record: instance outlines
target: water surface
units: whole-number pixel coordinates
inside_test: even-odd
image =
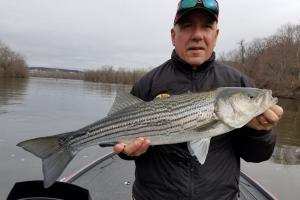
[[[18,142],[35,137],[51,135],[76,130],[93,122],[105,116],[113,102],[116,90],[121,89],[128,89],[128,87],[106,84],[99,84],[73,80],[47,79],[32,78],[26,81],[22,80],[0,80],[0,173],[0,199],[4,199],[15,182],[42,178],[41,161],[36,157],[16,146]],[[83,150],[79,153],[70,164],[64,174],[69,174],[85,165],[89,162],[111,151],[111,148],[105,148],[94,147]]]
[[[42,179],[41,161],[36,157],[16,146],[17,143],[26,139],[76,130],[105,116],[113,102],[114,97],[117,90],[129,90],[129,87],[116,85],[92,83],[75,80],[47,79],[32,78],[28,80],[0,80],[0,182],[0,199],[4,199],[15,182],[20,181],[38,179]],[[277,142],[275,150],[271,159],[265,162],[257,164],[243,162],[242,169],[256,179],[276,196],[280,199],[296,200],[300,199],[300,102],[298,101],[281,99],[279,103],[286,110],[283,118],[275,131],[277,132]],[[83,166],[89,162],[111,151],[111,148],[100,148],[96,146],[81,151],[69,165],[63,176],[69,174],[75,170]]]
[[[300,200],[300,101],[291,100],[287,99],[280,99],[279,103],[284,109],[284,115],[277,127],[275,129],[277,136],[277,142],[271,159],[265,162],[257,164],[243,162],[243,170],[249,174],[256,179],[269,190],[278,198],[284,200]]]

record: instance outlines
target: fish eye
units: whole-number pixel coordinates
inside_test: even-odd
[[[253,95],[248,95],[249,99],[251,99],[251,100],[255,98]]]

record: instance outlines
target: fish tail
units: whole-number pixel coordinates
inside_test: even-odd
[[[61,139],[64,134],[54,135],[55,136],[37,138],[20,142],[17,146],[21,147],[25,150],[33,154],[42,159],[43,167],[44,183],[44,187],[47,188],[51,186],[59,177],[62,173],[68,164],[74,157],[78,151],[66,144],[63,144]],[[69,134],[71,133],[66,133]]]

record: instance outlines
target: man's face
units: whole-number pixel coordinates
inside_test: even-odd
[[[178,56],[183,60],[194,67],[202,64],[210,58],[213,52],[214,47],[215,47],[218,34],[217,22],[210,16],[204,12],[199,12],[199,10],[194,10],[182,17],[178,23],[174,27],[171,31],[172,43],[175,47],[175,50]]]

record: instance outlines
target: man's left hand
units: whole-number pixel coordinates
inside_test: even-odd
[[[275,105],[273,106],[267,110],[262,114],[252,119],[246,126],[250,128],[257,129],[255,130],[261,131],[263,130],[268,131],[275,127],[279,121],[283,114],[283,108],[277,105]]]

